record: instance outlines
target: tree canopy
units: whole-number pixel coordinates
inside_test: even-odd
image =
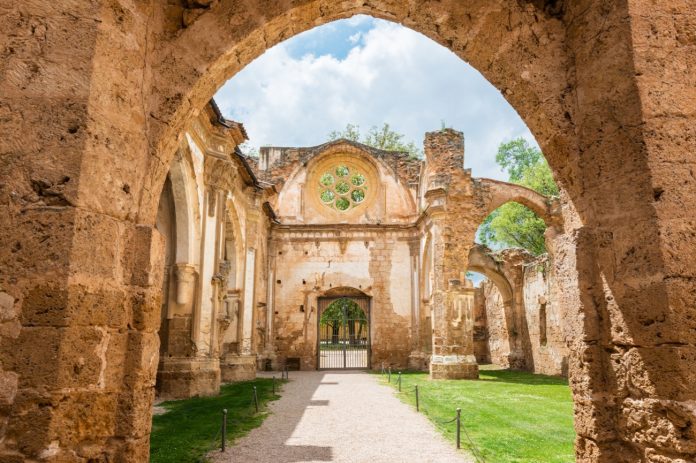
[[[481,243],[493,248],[516,247],[522,247],[537,256],[546,252],[544,237],[546,226],[543,220],[529,209],[519,203],[507,203],[492,212],[484,221],[479,230],[478,236]],[[500,145],[496,157],[496,162],[508,172],[510,183],[515,183],[532,189],[546,196],[557,196],[559,191],[553,179],[551,170],[541,151],[527,142],[524,138],[519,138]]]
[[[328,137],[331,141],[343,138],[352,141],[361,143],[371,147],[383,150],[407,152],[412,158],[422,158],[422,152],[414,142],[408,142],[404,141],[405,135],[394,131],[388,123],[384,123],[382,127],[372,126],[364,137],[361,133],[359,125],[353,124],[347,124],[344,130],[330,132]]]
[[[359,320],[366,319],[366,315],[356,302],[348,298],[340,298],[330,304],[324,311],[321,316],[320,322],[330,324],[335,321],[343,322],[346,320]]]

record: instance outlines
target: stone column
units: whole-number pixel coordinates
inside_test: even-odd
[[[411,340],[411,350],[408,363],[410,368],[416,370],[424,369],[427,361],[427,354],[423,351],[420,338],[421,330],[421,303],[420,280],[420,270],[421,266],[420,257],[420,240],[417,239],[409,241],[409,246],[411,261],[411,328],[410,332]]]
[[[255,290],[257,257],[256,250],[257,243],[256,241],[258,225],[261,217],[259,210],[254,209],[247,211],[246,235],[247,239],[245,245],[244,270],[243,286],[241,292],[241,299],[238,304],[239,310],[237,321],[238,329],[238,352],[227,352],[223,354],[221,363],[222,381],[227,382],[248,380],[256,378],[256,354],[253,350],[252,343],[255,300]]]
[[[432,223],[431,229],[434,242],[434,284],[432,300],[433,350],[430,365],[430,374],[432,379],[478,379],[478,366],[474,355],[473,328],[474,289],[461,283],[458,275],[467,268],[468,253],[473,243],[478,220],[472,212],[472,189],[470,173],[464,170],[464,140],[463,133],[448,129],[426,134],[425,145],[427,178],[425,199],[428,205],[428,214]]]
[[[269,238],[267,243],[267,261],[265,264],[267,268],[266,305],[266,316],[265,335],[264,350],[262,354],[263,363],[270,361],[272,365],[276,364],[276,358],[274,330],[275,304],[275,286],[276,264],[276,256],[278,248],[278,244],[277,239]]]
[[[472,284],[466,280],[464,286],[459,279],[450,279],[447,290],[436,295],[436,303],[434,308],[433,345],[433,353],[430,364],[430,375],[432,379],[478,379],[478,367],[474,353],[473,331],[474,327],[474,300],[475,290]]]

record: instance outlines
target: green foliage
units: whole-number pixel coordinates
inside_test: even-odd
[[[362,136],[359,125],[349,123],[343,131],[331,131],[328,136],[329,140],[336,140],[342,138],[352,141],[361,143],[382,150],[407,152],[411,158],[420,159],[423,157],[422,152],[414,142],[404,142],[404,135],[393,130],[388,123],[384,123],[382,127],[372,126],[366,135]]]
[[[366,315],[356,302],[348,298],[340,298],[329,305],[324,311],[321,316],[320,322],[323,324],[331,324],[331,322],[336,320],[340,321],[345,319],[356,320],[366,319]]]
[[[239,146],[239,147],[243,154],[244,154],[248,157],[258,159],[259,157],[259,151],[256,147],[252,146],[248,141],[243,143]]]
[[[507,203],[498,208],[485,219],[479,230],[478,237],[480,242],[492,248],[511,247],[521,247],[536,255],[542,254],[546,252],[544,237],[546,226],[543,220],[529,209],[519,203]],[[495,160],[509,173],[509,181],[532,189],[546,196],[556,196],[559,192],[558,188],[553,179],[552,173],[548,164],[540,150],[532,146],[523,138],[519,138],[506,143],[501,143]]]
[[[256,380],[223,385],[219,395],[211,397],[200,397],[182,400],[164,402],[160,405],[168,411],[164,414],[154,416],[150,445],[150,462],[155,463],[173,463],[207,461],[204,455],[220,444],[221,410],[228,409],[228,430],[227,439],[230,444],[237,438],[244,436],[251,430],[261,425],[268,413],[255,413],[253,398],[253,386],[257,387],[260,406],[264,408],[269,400],[277,400],[280,396],[272,394],[272,379],[257,379]]]
[[[524,171],[538,164],[543,158],[542,152],[535,147],[530,146],[526,139],[520,137],[509,142],[500,144],[496,156],[496,162],[508,172],[510,182],[519,183],[523,177]]]
[[[456,408],[461,408],[462,424],[486,461],[498,463],[566,463],[574,461],[574,451],[573,402],[567,379],[508,370],[496,370],[489,366],[481,365],[480,381],[462,381],[458,380],[430,381],[427,373],[402,373],[402,394],[397,395],[401,400],[415,406],[414,386],[419,385],[420,411],[425,414],[448,440],[455,442],[455,423],[444,425],[439,424],[453,418]],[[462,433],[462,448],[471,449],[466,436]],[[397,387],[392,380],[392,387]]]
[[[328,138],[331,141],[343,138],[352,141],[356,142],[360,142],[361,137],[359,125],[349,123],[343,131],[337,131],[335,130],[329,133]]]

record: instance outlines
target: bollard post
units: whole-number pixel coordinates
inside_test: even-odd
[[[258,414],[259,410],[259,407],[257,389],[255,385],[253,388],[253,395],[255,406],[256,411]]]
[[[222,412],[222,418],[221,439],[221,452],[225,452],[226,450],[226,442],[227,420],[227,409],[223,409]]]
[[[391,367],[388,367],[388,382],[390,385],[391,381]]]
[[[419,392],[418,385],[415,385],[415,392],[416,408],[418,412],[419,410]]]
[[[399,370],[398,375],[398,389],[400,393],[401,391],[401,383],[402,385],[401,377],[401,373]]]
[[[457,408],[456,411],[456,435],[457,449],[460,449],[460,442],[461,422],[461,408]]]
[[[275,397],[276,391],[276,379],[274,375],[272,378],[272,393]]]
[[[289,380],[289,370],[286,364],[286,380]]]

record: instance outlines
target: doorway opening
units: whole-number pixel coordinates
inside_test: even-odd
[[[318,299],[318,369],[368,369],[370,365],[370,325],[369,321],[370,297],[338,296],[340,297],[322,297]]]

